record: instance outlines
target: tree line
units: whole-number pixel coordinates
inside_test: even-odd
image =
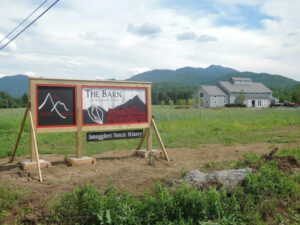
[[[194,85],[188,85],[179,83],[167,82],[164,82],[160,83],[153,83],[152,86],[152,104],[155,105],[193,105],[193,95],[195,91],[196,91],[198,86]]]
[[[274,88],[273,91],[273,96],[279,98],[280,102],[282,102],[283,104],[284,101],[293,102],[300,104],[300,84],[299,84],[292,87],[284,87]]]
[[[24,94],[19,98],[14,98],[9,94],[6,92],[0,91],[0,108],[21,108],[26,106],[28,101],[28,95],[26,93]]]

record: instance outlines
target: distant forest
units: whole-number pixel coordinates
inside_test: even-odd
[[[152,104],[155,105],[190,105],[190,106],[194,105],[193,100],[193,96],[197,89],[199,85],[190,85],[178,83],[166,82],[161,83],[152,83]],[[281,87],[272,88],[273,92],[273,96],[279,98],[281,102],[287,101],[296,103],[300,104],[300,85],[296,85],[294,86],[290,86],[285,88]],[[28,95],[24,94],[19,98],[14,98],[6,92],[0,91],[0,108],[18,108],[25,107],[28,101]]]
[[[0,91],[0,108],[21,108],[26,106],[28,101],[28,95],[26,93],[21,96],[20,98],[14,98],[6,92]]]

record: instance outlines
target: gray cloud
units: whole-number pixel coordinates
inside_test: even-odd
[[[296,32],[289,32],[291,33],[287,33],[286,36],[297,36],[299,34]]]
[[[213,42],[217,41],[217,38],[213,36],[209,35],[200,35],[197,39],[198,42]]]
[[[101,36],[99,33],[95,32],[86,32],[84,33],[80,33],[79,35],[81,39],[86,40],[97,41],[101,40],[102,41],[108,40],[111,38]]]
[[[193,32],[184,32],[176,35],[177,40],[183,41],[184,40],[195,40],[197,38],[197,34]]]
[[[217,38],[213,36],[204,34],[199,36],[194,32],[182,32],[184,33],[180,33],[176,35],[177,40],[181,41],[190,40],[194,40],[198,42],[208,42],[217,41]]]
[[[134,34],[141,36],[154,36],[161,32],[160,26],[159,26],[155,24],[149,23],[145,23],[139,26],[135,26],[134,24],[130,23],[129,25],[128,23],[127,31]]]
[[[171,27],[175,27],[178,26],[178,23],[174,22],[170,24]]]

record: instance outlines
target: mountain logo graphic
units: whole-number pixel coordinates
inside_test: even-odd
[[[52,107],[51,112],[55,111],[58,115],[60,117],[63,119],[66,119],[66,117],[61,114],[57,108],[58,105],[60,105],[66,110],[64,111],[69,111],[69,110],[63,102],[59,101],[58,100],[55,104],[52,98],[50,93],[49,92],[46,96],[46,97],[42,103],[38,108],[40,110],[46,105],[48,98],[52,104]]]
[[[105,112],[104,111],[101,107],[96,105],[93,105],[87,110],[89,118],[94,122],[98,124],[103,124],[104,122],[104,116]]]

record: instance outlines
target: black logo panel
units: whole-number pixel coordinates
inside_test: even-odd
[[[37,86],[37,110],[38,118],[37,122],[38,126],[63,126],[74,125],[76,124],[75,105],[75,87],[51,86]]]

